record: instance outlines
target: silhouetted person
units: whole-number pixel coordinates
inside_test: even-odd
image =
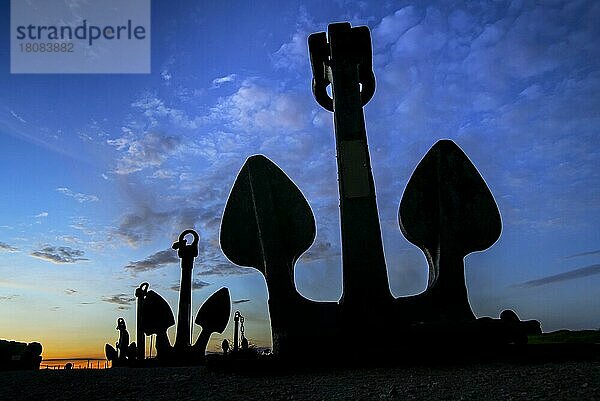
[[[136,359],[137,353],[137,347],[136,342],[132,342],[129,346],[128,350],[128,354],[127,357],[130,362],[134,361]]]
[[[117,322],[117,329],[120,333],[119,337],[119,341],[116,343],[116,347],[119,353],[118,359],[121,361],[125,361],[127,360],[129,345],[129,334],[126,328],[126,324],[124,318],[119,318]]]
[[[229,343],[227,339],[224,339],[222,342],[221,346],[222,346],[223,353],[225,356],[228,355],[229,349]]]

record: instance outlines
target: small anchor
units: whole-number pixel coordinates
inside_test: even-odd
[[[149,290],[149,283],[143,283],[136,289],[135,294],[137,298],[137,337],[139,345],[135,352],[135,358],[140,363],[145,360],[145,336],[156,335],[156,358],[162,365],[185,365],[198,364],[203,362],[208,342],[213,332],[223,333],[229,320],[231,305],[229,290],[224,287],[215,292],[202,304],[196,316],[195,323],[203,328],[194,345],[191,344],[191,310],[192,272],[194,265],[194,260],[198,255],[199,236],[196,231],[189,229],[181,233],[172,248],[178,251],[178,255],[181,260],[181,277],[175,345],[171,345],[166,331],[175,324],[174,315],[167,301],[153,290]],[[185,237],[188,233],[193,236],[193,242],[188,245]],[[107,344],[107,356],[110,351]]]

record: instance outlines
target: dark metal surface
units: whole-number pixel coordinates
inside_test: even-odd
[[[146,344],[142,321],[144,300],[147,294],[149,285],[148,283],[144,282],[136,289],[135,294],[136,299],[137,297],[136,330],[136,340],[137,344],[136,353],[136,359],[141,361],[145,359],[145,344]]]
[[[167,334],[168,328],[174,325],[175,321],[173,313],[169,305],[166,300],[153,290],[149,290],[146,294],[143,303],[144,303],[141,316],[142,323],[141,326],[145,335],[156,335],[156,359],[163,360],[169,359],[172,353],[172,349]]]
[[[309,301],[297,292],[294,282],[294,265],[301,254],[306,251],[314,240],[316,232],[313,214],[305,198],[296,186],[278,166],[263,156],[257,155],[249,158],[239,172],[226,205],[221,224],[220,241],[223,252],[234,263],[255,268],[264,274],[269,294],[269,309],[274,347],[279,353],[299,352],[300,348],[312,348],[325,337],[333,339],[337,336],[338,303]],[[307,324],[297,316],[310,317],[312,324]]]
[[[328,25],[328,37],[330,80],[332,87],[340,206],[343,282],[343,292],[341,303],[351,304],[355,311],[371,309],[375,303],[386,303],[391,299],[381,236],[375,192],[375,186],[371,170],[364,118],[362,107],[374,93],[375,83],[372,71],[370,34],[367,27],[352,28],[348,22]],[[316,37],[323,39],[322,33]]]
[[[417,167],[406,188],[399,211],[400,227],[407,239],[424,251],[429,263],[430,275],[427,291],[417,295],[393,299],[389,288],[363,112],[363,107],[375,92],[370,34],[367,27],[352,27],[347,23],[330,24],[327,32],[314,33],[308,40],[313,75],[312,88],[317,103],[334,114],[334,122],[339,185],[343,282],[343,295],[339,302],[316,302],[302,298],[295,287],[293,269],[298,257],[309,248],[315,237],[314,218],[307,201],[293,182],[273,163],[263,156],[252,156],[246,161],[234,183],[223,215],[220,238],[223,252],[235,264],[257,268],[265,277],[269,294],[269,305],[274,353],[286,360],[319,356],[347,357],[358,346],[356,334],[391,332],[396,333],[396,340],[390,348],[390,355],[409,354],[418,350],[411,344],[422,344],[427,351],[441,354],[461,344],[470,347],[476,344],[503,344],[522,341],[523,336],[539,331],[539,321],[521,322],[515,314],[504,313],[502,319],[476,318],[470,308],[466,289],[463,258],[469,253],[486,249],[498,239],[501,229],[500,215],[493,197],[480,174],[458,146],[447,140],[436,143]],[[328,345],[329,355],[320,351]],[[329,84],[333,97],[327,94]]]
[[[199,236],[195,230],[184,230],[173,245],[181,260],[182,275],[180,287],[179,307],[175,346],[171,345],[166,331],[175,324],[175,319],[171,308],[166,300],[153,290],[149,290],[149,283],[143,283],[136,289],[135,293],[137,300],[137,332],[138,346],[133,343],[128,346],[127,358],[131,364],[144,365],[145,357],[145,335],[156,335],[156,360],[162,365],[190,365],[202,363],[208,342],[212,333],[217,332],[222,333],[229,321],[231,302],[228,288],[222,288],[210,296],[199,309],[195,322],[203,328],[193,347],[191,345],[191,274],[198,251]],[[118,327],[121,331],[121,337],[116,348],[121,348],[121,354],[126,355],[119,344],[125,344],[125,336],[122,330],[126,326],[120,318]],[[108,358],[117,358],[117,351],[107,343],[106,352]],[[189,246],[185,238],[190,233],[193,237],[193,241]],[[119,354],[118,360],[122,359]],[[128,342],[128,333],[126,337]]]
[[[418,164],[404,191],[399,210],[400,229],[407,239],[423,251],[429,264],[428,288],[421,294],[395,299],[390,293],[363,110],[375,91],[370,33],[367,27],[351,27],[349,23],[330,24],[327,31],[311,35],[308,40],[313,76],[312,88],[317,103],[333,113],[339,186],[343,284],[343,293],[339,302],[317,302],[303,298],[295,287],[294,264],[315,240],[316,226],[311,208],[298,187],[277,165],[262,155],[250,156],[242,167],[232,187],[221,221],[220,244],[223,252],[233,263],[258,269],[266,280],[274,352],[281,360],[366,358],[358,352],[373,333],[393,333],[394,337],[379,360],[414,355],[422,350],[430,355],[452,354],[484,345],[523,344],[528,335],[540,332],[539,321],[521,321],[513,311],[504,311],[499,319],[476,318],[469,304],[464,269],[464,257],[470,253],[487,249],[500,237],[501,219],[496,203],[483,178],[462,150],[451,140],[441,140],[434,145]],[[156,335],[157,360],[170,365],[202,363],[210,334],[225,330],[231,311],[229,289],[222,288],[207,299],[198,312],[195,322],[203,328],[193,348],[190,344],[192,272],[198,252],[199,235],[193,230],[184,230],[173,245],[181,259],[181,277],[176,339],[174,347],[170,343],[166,330],[176,322],[167,302],[144,283],[135,291],[138,302],[138,359],[143,359],[143,335]],[[244,334],[243,316],[236,312],[232,355],[242,355],[251,348]],[[107,345],[107,353],[116,358],[116,351]],[[229,352],[229,343],[223,340],[223,353]],[[189,233],[195,238],[189,246],[185,238]],[[331,98],[326,91],[331,84]]]
[[[181,260],[181,274],[178,311],[177,332],[175,343],[175,348],[184,352],[191,346],[191,308],[192,276],[192,271],[194,263],[194,258],[198,256],[198,248],[199,236],[196,231],[190,229],[182,232],[179,237],[177,242],[172,245],[173,249],[178,250],[178,255]],[[188,246],[185,237],[188,234],[193,236],[193,242]]]
[[[475,318],[469,304],[464,273],[464,257],[471,252],[485,250],[494,244],[501,234],[501,219],[496,203],[485,182],[475,167],[461,149],[451,140],[441,140],[434,145],[417,166],[406,187],[400,204],[399,213],[400,228],[405,237],[424,252],[429,265],[429,278],[426,294],[440,318],[466,320]]]
[[[222,333],[225,329],[229,320],[231,312],[231,307],[230,294],[228,289],[224,287],[213,294],[203,303],[196,316],[195,323],[201,326],[202,330],[194,346],[194,352],[199,353],[202,357],[205,353],[208,342],[212,333]]]

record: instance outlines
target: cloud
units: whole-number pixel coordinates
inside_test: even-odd
[[[166,69],[161,72],[161,78],[166,81],[170,81],[172,78],[172,74]]]
[[[143,116],[147,118],[152,128],[168,122],[179,128],[190,129],[194,129],[198,128],[198,122],[196,118],[189,117],[187,113],[180,109],[166,105],[164,101],[156,96],[155,94],[147,93],[139,99],[132,103],[132,107],[141,111]]]
[[[229,75],[213,79],[211,88],[218,88],[223,84],[232,82],[236,80],[237,76],[236,74],[229,74]]]
[[[14,300],[19,297],[19,295],[13,294],[12,295],[2,296],[0,296],[0,301],[10,301]]]
[[[81,203],[92,202],[96,202],[100,200],[97,196],[74,192],[68,188],[64,187],[58,187],[60,188],[56,188],[56,191],[65,195],[66,196],[74,198],[77,202]]]
[[[206,270],[203,265],[197,272],[198,275],[203,276],[209,276],[213,275],[216,276],[220,276],[239,275],[251,273],[254,270],[250,268],[237,266],[230,263],[219,263],[214,265],[210,266]]]
[[[423,16],[415,7],[411,5],[395,11],[393,14],[383,17],[380,23],[372,31],[373,42],[375,46],[383,48],[389,45],[397,42],[399,38],[407,32],[411,28],[419,23]]]
[[[220,100],[212,109],[208,118],[211,121],[224,123],[231,128],[248,132],[279,132],[284,130],[288,135],[290,131],[298,131],[311,125],[311,112],[306,103],[294,93],[273,89],[254,80],[248,79],[243,81],[239,89],[233,94]]]
[[[38,250],[33,251],[30,255],[40,259],[49,261],[56,264],[70,264],[75,263],[79,261],[85,261],[90,260],[84,257],[84,251],[68,247],[50,246],[46,246]]]
[[[172,179],[177,177],[179,175],[174,171],[173,171],[165,169],[157,169],[151,176],[151,178],[164,179]]]
[[[200,289],[210,285],[212,284],[201,280],[196,280],[195,278],[192,283],[192,289]]]
[[[18,252],[18,248],[12,246],[3,242],[0,242],[0,252]]]
[[[315,242],[309,249],[306,253],[301,256],[301,260],[306,262],[310,262],[337,257],[341,256],[338,248],[333,248],[331,242]]]
[[[64,290],[65,294],[69,295],[73,295],[79,292],[77,290],[68,288]]]
[[[307,31],[300,29],[294,33],[290,41],[281,45],[281,46],[273,55],[273,64],[276,69],[283,69],[292,70],[301,68],[307,65],[308,48],[307,45]]]
[[[282,44],[276,52],[271,57],[274,68],[278,70],[285,70],[289,72],[295,72],[304,75],[306,71],[310,71],[308,52],[307,39],[309,34],[322,29],[323,24],[316,24],[303,6],[298,11],[298,19],[296,24],[296,28],[289,41]]]
[[[49,213],[45,211],[42,212],[34,216],[34,218],[44,218],[49,216]]]
[[[596,264],[572,270],[567,272],[549,276],[529,281],[523,283],[518,285],[518,287],[529,288],[536,287],[559,282],[562,282],[579,278],[587,277],[595,275],[600,273],[600,264]]]
[[[233,299],[232,304],[239,304],[246,303],[252,301],[249,299],[242,299],[238,300],[234,300]]]
[[[101,297],[103,298],[100,299],[104,302],[110,303],[123,306],[128,306],[136,300],[136,298],[127,294],[123,293],[122,293],[114,295]]]
[[[69,225],[69,227],[82,232],[87,235],[93,235],[97,234],[95,229],[85,217],[79,217],[81,216],[72,218],[72,224]],[[69,238],[72,240],[75,238]],[[77,241],[77,239],[74,240]]]
[[[165,224],[171,221],[172,215],[167,212],[158,212],[147,206],[142,206],[139,210],[124,215],[114,233],[127,242],[130,246],[135,247],[141,242],[146,242],[152,239],[155,233],[165,226]]]
[[[200,219],[204,225],[210,223],[209,219],[216,219],[215,214],[207,212],[206,210],[212,210],[212,206],[206,206],[202,209],[191,207],[178,207],[178,202],[173,202],[173,209],[169,212],[158,211],[148,204],[136,205],[136,210],[122,216],[117,228],[113,230],[112,234],[127,242],[130,246],[135,248],[141,243],[145,243],[156,239],[158,235],[165,236],[172,238],[186,228],[195,227]],[[170,251],[175,255],[177,253]]]
[[[117,161],[117,165],[113,172],[118,174],[125,175],[140,171],[153,167],[160,167],[168,157],[175,153],[181,147],[181,141],[180,137],[163,135],[155,133],[148,133],[139,138],[134,138],[130,133],[118,139],[107,140],[108,144],[115,147],[117,151],[122,152],[121,156]]]
[[[17,114],[12,110],[9,110],[9,111],[11,115],[22,123],[27,123],[27,121],[22,118],[22,117]]]
[[[177,255],[177,252],[172,249],[169,249],[157,252],[140,261],[131,262],[124,268],[134,272],[134,274],[138,272],[148,271],[166,266],[166,265],[178,263],[179,259]]]
[[[553,7],[515,2],[502,6],[480,1],[475,7],[416,4],[401,8],[384,17],[373,27],[374,67],[378,85],[376,94],[368,107],[369,144],[382,216],[393,213],[385,206],[387,197],[397,199],[418,159],[436,139],[445,136],[457,141],[481,171],[496,196],[512,194],[512,199],[499,202],[506,225],[520,225],[547,231],[582,220],[585,212],[598,211],[597,157],[598,137],[595,133],[599,100],[600,77],[597,66],[599,49],[590,47],[598,33],[591,20],[600,16],[600,7],[589,2],[575,6]],[[488,158],[490,149],[503,149],[503,158]],[[383,168],[396,173],[382,182]],[[586,65],[589,70],[581,72],[581,65]],[[554,202],[546,202],[550,195]],[[408,156],[396,158],[401,153]]]
[[[195,278],[192,282],[192,289],[195,290],[199,290],[203,288],[211,285],[211,283],[196,279]],[[178,283],[171,286],[170,289],[174,291],[179,291],[180,289],[180,283]]]
[[[569,259],[584,256],[598,255],[600,254],[600,250],[593,250],[595,251],[591,251],[579,253],[563,257],[563,259]]]

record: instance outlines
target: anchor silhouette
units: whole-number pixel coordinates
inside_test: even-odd
[[[222,333],[225,329],[231,313],[231,303],[229,291],[226,287],[221,288],[210,296],[201,306],[195,318],[195,323],[202,327],[202,331],[193,345],[191,343],[191,312],[192,272],[194,265],[194,260],[198,255],[199,236],[196,231],[189,229],[182,232],[172,247],[178,251],[178,255],[181,260],[181,275],[175,345],[171,345],[166,331],[175,324],[174,315],[167,301],[155,291],[149,289],[149,283],[143,283],[136,289],[137,307],[136,337],[139,345],[131,351],[131,364],[143,365],[146,359],[145,350],[145,336],[156,335],[156,360],[163,365],[191,365],[203,363],[207,345],[211,335],[215,332]],[[109,361],[116,359],[114,350],[107,343],[106,352]],[[185,238],[188,234],[193,236],[193,242],[188,245]]]
[[[308,41],[313,78],[312,89],[317,103],[333,113],[336,145],[341,231],[343,293],[339,302],[319,302],[306,299],[299,294],[294,284],[294,267],[297,260],[312,244],[316,235],[314,215],[307,201],[293,181],[276,165],[264,156],[255,155],[248,158],[238,174],[231,191],[223,214],[220,235],[221,248],[229,260],[238,265],[255,268],[263,274],[266,280],[274,353],[283,359],[294,360],[318,356],[325,344],[346,354],[367,336],[392,331],[398,340],[391,347],[390,352],[415,353],[424,351],[413,344],[424,344],[433,354],[450,345],[525,343],[528,334],[541,332],[538,321],[521,321],[513,311],[504,311],[500,319],[476,318],[469,303],[464,273],[464,257],[472,252],[485,250],[496,242],[501,232],[501,218],[492,194],[478,171],[461,149],[451,140],[439,140],[418,164],[406,187],[399,208],[399,227],[407,239],[422,250],[428,262],[429,278],[426,290],[418,295],[396,298],[390,292],[377,207],[375,186],[371,169],[363,109],[375,93],[370,31],[367,27],[352,27],[348,22],[328,25],[328,31],[311,34]],[[332,97],[326,92],[330,84]]]

